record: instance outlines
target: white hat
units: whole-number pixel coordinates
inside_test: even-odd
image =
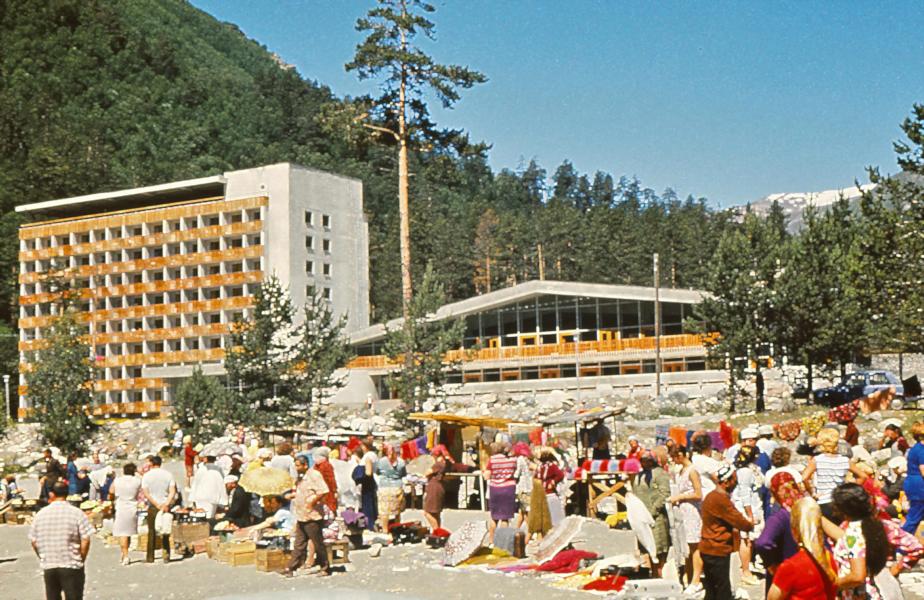
[[[224,483],[227,484],[231,483],[235,483],[238,481],[238,477],[234,475],[228,475],[224,477]]]
[[[871,455],[867,449],[861,446],[857,445],[852,447],[852,458],[859,461],[864,462],[874,462]]]
[[[890,418],[882,421],[880,424],[883,429],[890,425],[893,425],[901,429],[903,425],[903,423],[900,419],[896,418]]]
[[[769,435],[774,435],[774,430],[773,426],[768,424],[764,424],[759,426],[758,431],[760,436]]]
[[[749,427],[742,430],[740,436],[741,440],[754,439],[758,438],[759,434],[757,429]]]
[[[268,448],[260,448],[257,452],[257,458],[267,460],[273,458],[273,451]]]
[[[887,464],[888,468],[893,470],[900,469],[906,466],[906,458],[901,456],[897,456],[890,459]]]
[[[725,465],[720,467],[716,473],[716,477],[719,482],[724,482],[729,480],[736,472],[735,468],[730,465]]]
[[[318,457],[329,458],[330,452],[330,448],[326,446],[318,446],[320,447],[313,448],[312,451],[313,456],[317,458]]]

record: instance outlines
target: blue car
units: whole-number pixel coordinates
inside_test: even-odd
[[[902,380],[889,371],[877,370],[875,371],[859,371],[849,374],[838,384],[831,387],[819,389],[813,392],[814,403],[829,407],[834,407],[894,386],[896,398],[904,398],[904,388]]]

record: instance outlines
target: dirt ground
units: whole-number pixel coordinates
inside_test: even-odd
[[[127,567],[119,566],[117,546],[107,547],[102,540],[94,538],[87,565],[86,600],[163,599],[274,599],[291,600],[308,597],[336,600],[383,600],[389,598],[444,600],[486,598],[519,598],[534,597],[552,600],[586,598],[588,594],[555,589],[537,578],[511,577],[468,569],[448,569],[436,566],[442,551],[426,549],[423,545],[386,547],[379,558],[370,558],[367,551],[351,552],[352,570],[323,579],[307,576],[285,579],[278,575],[257,572],[254,566],[231,567],[208,558],[204,555],[165,564],[159,561],[152,565],[144,565],[142,552],[131,552],[132,564]],[[27,539],[28,526],[0,526],[0,579],[3,591],[2,597],[18,600],[41,600],[44,596],[40,569]],[[463,514],[447,515],[447,525],[460,524],[467,517]]]

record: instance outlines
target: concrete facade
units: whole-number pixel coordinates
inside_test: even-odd
[[[284,163],[187,181],[19,206],[16,210],[37,219],[20,228],[20,360],[27,370],[33,351],[42,348],[44,330],[54,318],[54,297],[46,282],[50,273],[73,280],[79,294],[80,319],[86,323],[100,376],[96,383],[94,412],[101,415],[154,413],[169,399],[173,383],[199,366],[207,373],[220,374],[231,323],[252,311],[253,297],[266,277],[275,274],[289,289],[295,306],[302,306],[313,291],[329,301],[335,314],[347,315],[349,332],[369,326],[368,228],[363,211],[362,184],[358,180]],[[24,376],[20,381],[20,414],[28,409]]]
[[[704,293],[696,290],[664,289],[660,292],[660,332],[655,329],[655,288],[543,280],[529,282],[446,305],[437,310],[433,319],[460,319],[466,324],[461,348],[446,353],[447,383],[443,390],[449,396],[540,396],[555,392],[583,398],[613,395],[655,394],[657,365],[656,338],[660,338],[660,361],[662,392],[681,391],[703,395],[721,387],[726,376],[708,363],[706,346],[712,335],[699,335],[689,330],[687,319],[695,316],[693,309]],[[388,386],[388,374],[401,366],[382,352],[387,331],[401,328],[401,319],[356,331],[351,337],[357,355],[348,367],[367,376],[378,391],[373,400],[395,400]]]

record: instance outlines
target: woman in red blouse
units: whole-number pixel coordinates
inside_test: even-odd
[[[773,582],[766,600],[835,600],[837,589],[835,584],[836,578],[832,557],[825,547],[821,522],[822,516],[820,507],[812,498],[806,497],[796,502],[791,509],[791,527],[793,536],[799,547],[799,551],[781,564],[774,575]]]

